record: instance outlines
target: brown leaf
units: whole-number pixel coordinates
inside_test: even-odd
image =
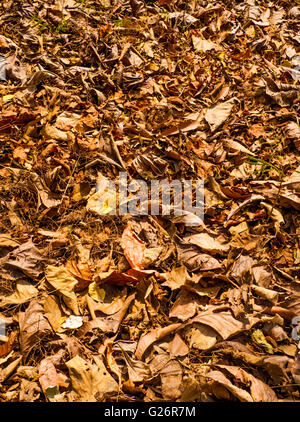
[[[132,274],[134,275],[130,275],[128,270],[128,274],[125,273],[121,273],[117,271],[111,271],[107,272],[98,274],[99,284],[105,284],[103,283],[110,284],[119,285],[121,286],[126,285],[132,283],[136,283],[139,281],[138,277],[135,277],[136,272]]]
[[[19,247],[9,254],[8,259],[4,262],[6,266],[16,268],[21,271],[29,277],[36,278],[40,276],[44,269],[45,264],[47,263],[47,259],[42,255],[38,248],[36,248],[31,239],[29,241],[23,244]]]
[[[19,146],[13,150],[13,156],[16,160],[20,162],[20,164],[24,164],[27,159],[27,153],[25,149],[23,147]]]
[[[192,36],[192,42],[194,47],[196,51],[203,52],[209,51],[213,49],[217,51],[222,49],[218,46],[218,45],[209,40],[202,39],[195,36]]]
[[[228,244],[225,244],[223,239],[218,240],[218,238],[212,236],[207,233],[201,233],[195,234],[188,236],[184,236],[183,240],[185,244],[192,244],[197,246],[204,251],[209,252],[215,254],[224,254],[229,251],[230,247]]]
[[[73,388],[79,396],[79,401],[92,402],[100,401],[118,392],[118,385],[114,379],[108,373],[101,358],[94,356],[95,364],[88,362],[79,356],[75,356],[74,358],[66,362],[69,372]]]
[[[231,276],[240,282],[240,284],[244,283],[245,282],[250,282],[252,278],[252,269],[254,262],[252,258],[248,256],[240,255],[241,256],[237,259],[236,259],[233,265],[231,273]]]
[[[176,333],[174,337],[169,346],[169,352],[171,356],[184,356],[188,354],[189,352],[189,348],[186,344],[182,339],[178,333]]]
[[[142,265],[143,258],[146,247],[144,243],[138,237],[134,232],[129,222],[127,226],[123,232],[121,240],[121,245],[124,250],[124,254],[126,258],[130,264],[133,269],[137,269],[141,270],[143,268]]]
[[[190,270],[194,271],[199,270],[205,271],[212,270],[217,270],[221,268],[221,265],[218,260],[211,256],[207,254],[201,253],[201,249],[195,245],[189,245],[182,243],[177,247],[178,253],[179,261],[186,266]]]
[[[223,372],[216,370],[215,370],[208,372],[205,376],[209,379],[210,379],[214,381],[218,384],[224,387],[237,398],[242,402],[253,402],[253,400],[250,394],[246,391],[238,387],[231,383],[229,379],[223,374]]]
[[[218,334],[215,330],[208,326],[196,322],[187,326],[184,331],[185,336],[189,344],[190,348],[195,348],[201,350],[206,350],[212,348],[216,343],[218,338]]]
[[[175,360],[170,360],[167,364],[160,372],[160,376],[161,380],[163,397],[168,400],[175,400],[179,398],[182,393],[180,389],[182,381],[182,369],[179,363]]]
[[[124,358],[126,362],[128,372],[129,380],[135,383],[145,382],[146,381],[152,377],[152,373],[150,367],[145,363],[139,360],[134,360],[136,359],[131,358],[127,352],[121,348]]]
[[[61,331],[60,319],[62,318],[63,314],[60,306],[58,297],[55,295],[47,295],[47,296],[44,302],[44,310],[45,314],[44,315],[47,319],[51,325],[53,330],[57,332]]]
[[[98,317],[84,324],[78,331],[80,335],[84,335],[88,332],[90,332],[95,328],[99,329],[104,332],[110,332],[115,333],[117,332],[122,321],[130,305],[135,297],[136,293],[133,293],[125,300],[122,309],[118,312],[112,315],[104,317]]]
[[[19,315],[20,339],[20,344],[22,353],[25,359],[33,347],[34,347],[45,337],[51,335],[52,331],[51,327],[49,323],[43,314],[43,309],[41,305],[35,299],[30,302],[28,307],[25,312],[20,312]]]
[[[207,110],[204,116],[205,120],[209,123],[211,131],[213,132],[225,122],[230,115],[234,104],[234,101],[235,100],[231,99],[227,101],[219,104]]]
[[[222,312],[214,313],[208,311],[201,313],[197,316],[188,321],[188,324],[199,323],[207,325],[212,328],[225,340],[228,338],[245,330],[249,330],[253,325],[259,321],[259,318],[251,317],[247,318],[242,322],[236,319],[232,316],[230,311],[226,311]]]
[[[231,139],[226,139],[223,141],[223,145],[230,150],[234,151],[235,152],[240,152],[255,157],[255,154],[250,151],[250,150],[239,143],[238,142]]]
[[[48,265],[45,271],[46,278],[53,288],[61,294],[66,305],[72,310],[75,315],[79,315],[79,311],[78,306],[76,295],[74,289],[77,284],[77,280],[72,276],[64,266],[57,267],[50,265]]]
[[[141,336],[139,340],[137,348],[135,354],[138,359],[142,359],[142,357],[148,348],[155,342],[181,327],[183,325],[180,323],[176,324],[172,324],[168,326],[162,328],[158,328],[153,330],[148,333]]]
[[[298,95],[297,89],[290,89],[284,90],[286,89],[281,89],[282,87],[278,83],[274,81],[270,78],[266,76],[264,76],[264,80],[266,88],[266,95],[274,102],[282,107],[289,106],[293,104],[296,99],[297,99]]]
[[[177,318],[183,321],[194,316],[200,303],[199,298],[192,293],[186,290],[182,290],[178,295],[173,305],[170,310],[169,315],[170,318]]]
[[[58,393],[59,381],[59,377],[51,357],[50,358],[46,358],[41,361],[39,367],[39,381],[43,391],[46,397],[49,399],[49,393],[52,389],[56,387]]]
[[[15,292],[11,295],[3,297],[2,301],[0,298],[0,306],[3,306],[9,304],[21,304],[26,302],[30,300],[38,294],[38,290],[31,284],[25,281],[25,280],[22,280],[18,281],[15,287]]]
[[[294,143],[295,143],[296,149],[300,150],[300,126],[295,122],[290,122],[286,125],[285,130],[286,128],[287,137],[293,139]]]
[[[196,120],[188,120],[179,124],[175,127],[172,127],[164,130],[161,134],[161,136],[169,136],[177,134],[182,132],[184,133],[196,130],[199,128],[202,115],[201,112]]]
[[[2,345],[1,343],[0,348],[0,358],[7,355],[12,349],[13,351],[14,344],[17,337],[17,333],[13,331],[10,334],[8,339],[6,343]]]
[[[174,268],[172,271],[167,273],[166,276],[167,281],[162,284],[163,286],[167,286],[173,290],[179,289],[185,284],[188,277],[188,273],[186,267],[182,266],[180,267]]]
[[[165,171],[168,164],[165,160],[153,154],[149,153],[145,153],[145,154],[137,156],[132,162],[132,166],[138,174],[147,179],[150,176],[159,176],[163,175]]]
[[[69,260],[65,265],[66,268],[69,272],[78,282],[75,286],[74,289],[76,291],[80,291],[85,289],[93,281],[91,272],[88,264],[78,263],[77,262],[73,260]]]
[[[277,402],[278,400],[276,395],[272,389],[266,384],[257,378],[240,368],[235,366],[221,365],[216,365],[223,370],[236,378],[240,382],[244,384],[250,383],[250,392],[254,402]]]

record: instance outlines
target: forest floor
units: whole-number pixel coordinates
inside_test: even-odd
[[[0,185],[0,402],[148,401],[214,402],[221,401],[299,401],[300,365],[298,324],[300,320],[300,129],[299,124],[300,60],[300,8],[295,1],[127,0],[2,0],[0,6]],[[148,215],[129,213],[112,215],[114,194],[111,182],[118,186],[121,172],[129,181],[144,180],[146,188],[155,180],[173,181],[204,180],[204,225],[197,213]],[[126,203],[133,204],[136,197],[132,191]]]

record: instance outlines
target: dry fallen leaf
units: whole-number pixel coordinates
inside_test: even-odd
[[[172,360],[160,371],[160,375],[162,387],[162,394],[165,399],[174,400],[178,399],[181,395],[181,389],[180,389],[182,381],[182,370],[180,364],[176,360]]]
[[[20,281],[16,283],[15,291],[16,292],[11,295],[3,297],[3,298],[0,302],[0,306],[4,306],[8,304],[21,304],[31,300],[33,298],[38,295],[38,290],[31,284],[23,280]]]
[[[114,379],[108,374],[103,362],[99,357],[94,356],[95,363],[91,363],[76,355],[75,357],[67,362],[66,363],[69,373],[74,391],[77,393],[81,402],[94,402],[107,398],[111,395],[118,392],[118,385]]]
[[[135,354],[138,359],[141,359],[144,354],[149,347],[155,342],[178,329],[178,328],[182,326],[182,324],[178,323],[180,324],[172,324],[166,327],[155,329],[146,334],[142,335],[138,343],[138,345]]]
[[[69,0],[24,2],[13,0],[0,2],[0,19],[3,29],[0,39],[0,134],[1,177],[0,202],[0,400],[8,402],[112,402],[114,412],[119,402],[229,402],[299,401],[300,290],[299,285],[300,136],[299,123],[300,38],[298,27],[300,7],[291,2],[247,1],[221,2],[160,0],[156,2],[136,0],[126,2]],[[157,182],[181,183],[184,196],[175,188],[170,193],[171,204],[167,204],[167,188],[156,200],[151,192]],[[203,199],[199,185],[194,182],[204,180]],[[193,181],[194,189],[187,188],[186,182]]]
[[[224,241],[221,243],[218,239],[213,237],[207,233],[200,233],[184,237],[183,239],[185,244],[192,244],[197,246],[201,249],[206,252],[209,252],[215,254],[224,254],[229,251],[230,247],[229,245],[224,243]]]
[[[207,110],[204,116],[205,119],[210,126],[211,131],[213,132],[224,123],[231,114],[233,108],[234,102],[235,101],[232,99],[225,102],[219,104]]]
[[[25,312],[20,312],[19,315],[20,339],[20,344],[22,353],[25,359],[32,348],[37,346],[37,342],[41,341],[45,336],[51,336],[52,332],[52,328],[47,320],[44,316],[42,306],[34,298],[29,304]]]
[[[236,378],[240,382],[246,384],[250,383],[250,393],[254,402],[278,402],[276,395],[272,389],[265,383],[239,367],[224,365],[216,365],[223,370]]]
[[[46,278],[47,280],[55,290],[54,291],[61,294],[66,305],[73,311],[75,315],[79,315],[79,312],[77,300],[74,290],[77,284],[77,280],[68,272],[66,268],[62,266],[60,267],[55,267],[49,264],[45,271]]]
[[[46,258],[42,255],[38,248],[36,248],[31,239],[29,241],[23,244],[19,247],[9,254],[8,259],[3,262],[7,266],[15,268],[21,271],[29,277],[36,278],[40,276],[44,269],[44,267],[47,262]]]
[[[203,52],[209,51],[213,49],[217,51],[222,49],[218,45],[208,40],[203,39],[193,36],[192,36],[192,41],[193,45],[196,50],[196,51]]]
[[[186,282],[188,275],[188,273],[186,267],[182,266],[180,267],[174,268],[171,272],[167,273],[166,276],[167,281],[162,284],[163,286],[167,286],[173,290],[180,289]]]
[[[217,313],[212,313],[208,311],[201,313],[197,316],[188,321],[188,324],[200,323],[208,326],[212,328],[225,340],[230,337],[243,331],[250,329],[253,325],[259,321],[259,318],[251,317],[243,322],[236,319],[232,316],[230,311],[221,312]]]
[[[142,269],[142,263],[144,255],[144,252],[146,248],[144,242],[142,242],[134,232],[130,224],[129,224],[124,231],[122,235],[121,241],[121,245],[124,250],[124,254],[126,258],[130,264],[133,269]]]

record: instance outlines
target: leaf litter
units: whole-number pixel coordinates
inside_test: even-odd
[[[0,401],[48,401],[52,402],[101,401],[299,401],[299,348],[297,326],[300,313],[299,285],[300,267],[299,90],[299,7],[284,1],[219,2],[197,1],[143,1],[117,2],[106,0],[26,2],[11,0],[0,4],[0,149],[0,212],[0,327],[6,326],[0,337]],[[177,180],[203,178],[205,183],[204,226],[196,214],[173,215],[164,207],[162,215],[110,216],[116,204],[110,181],[116,182],[120,170],[131,180],[142,178],[147,184],[156,179]],[[99,212],[98,200],[106,198]]]

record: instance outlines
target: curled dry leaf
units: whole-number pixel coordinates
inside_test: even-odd
[[[209,379],[224,387],[237,398],[242,402],[252,402],[254,401],[250,394],[246,391],[234,385],[223,373],[223,372],[216,370],[215,370],[208,372],[205,376]]]
[[[164,130],[161,134],[161,136],[169,136],[174,135],[180,133],[184,133],[196,130],[200,127],[200,124],[203,113],[200,112],[195,120],[188,120],[181,123],[174,127],[169,128]]]
[[[255,293],[262,298],[268,300],[274,304],[276,304],[278,301],[278,296],[279,298],[278,292],[258,286],[252,285],[251,287],[254,292]]]
[[[287,136],[293,140],[297,149],[300,150],[300,126],[295,122],[289,122],[286,126]]]
[[[109,332],[115,333],[117,332],[122,321],[128,309],[135,297],[136,293],[133,293],[127,297],[121,309],[115,314],[104,317],[98,317],[92,320],[85,323],[78,331],[78,335],[84,335],[88,332],[90,332],[94,329],[99,329],[106,333],[111,333]]]
[[[248,330],[255,324],[260,320],[255,317],[251,317],[247,318],[242,322],[236,319],[232,316],[230,311],[214,313],[208,311],[201,313],[197,316],[188,321],[188,324],[198,323],[206,325],[212,328],[225,340],[228,338],[245,330]]]
[[[124,254],[126,258],[130,264],[133,269],[142,270],[142,263],[145,249],[146,249],[144,242],[142,242],[134,232],[129,222],[122,235],[121,241],[121,245],[124,250]]]
[[[11,236],[9,233],[4,233],[0,234],[0,247],[10,247],[14,248],[19,246],[19,242],[15,241]]]
[[[44,393],[49,401],[55,401],[55,395],[59,394],[59,377],[51,358],[46,358],[41,361],[39,368],[39,382],[41,386]]]
[[[242,145],[236,141],[230,139],[226,139],[223,141],[223,145],[227,148],[236,152],[241,152],[248,155],[255,156],[255,154],[253,153],[247,148]]]
[[[181,327],[183,327],[181,323],[177,324],[172,324],[168,326],[162,328],[158,328],[153,330],[148,333],[141,336],[139,340],[135,354],[137,358],[141,360],[143,355],[150,346],[157,341],[171,333]]]
[[[250,282],[252,277],[252,268],[254,264],[254,262],[252,258],[248,256],[240,255],[241,256],[237,259],[236,259],[233,265],[231,273],[231,277],[232,277],[237,280],[242,284],[244,282]]]
[[[152,176],[157,177],[163,175],[167,167],[168,163],[164,160],[159,157],[149,153],[150,154],[144,154],[136,157],[132,162],[132,166],[138,174],[147,179]]]
[[[99,311],[107,315],[112,315],[120,311],[123,306],[127,296],[127,289],[125,288],[120,291],[113,286],[107,285],[102,288],[98,288],[99,294],[97,302],[94,301],[93,298],[88,297],[88,306],[94,320],[95,317],[95,311]]]
[[[12,331],[8,338],[6,343],[0,345],[0,358],[7,355],[13,350],[15,341],[17,337],[17,333],[13,331]]]
[[[287,181],[283,183],[283,186],[288,186],[290,190],[292,190],[299,193],[300,191],[300,164],[291,175]]]
[[[262,266],[253,266],[252,270],[255,281],[257,285],[266,288],[268,288],[272,280],[272,273],[268,271]]]
[[[227,373],[231,375],[240,382],[246,385],[250,383],[250,393],[254,402],[278,402],[277,397],[274,391],[266,384],[262,381],[252,375],[241,368],[235,366],[221,365],[216,365]]]
[[[138,360],[131,358],[127,352],[121,348],[127,367],[129,380],[135,383],[145,382],[146,381],[152,377],[152,373],[150,368],[149,365],[139,360]]]
[[[197,310],[200,303],[199,297],[187,290],[182,290],[178,295],[173,305],[170,310],[169,315],[170,318],[177,318],[183,321],[194,316]]]
[[[283,89],[282,85],[277,82],[273,81],[270,77],[264,76],[264,80],[266,88],[266,95],[274,102],[282,107],[289,106],[293,104],[296,99],[297,99],[298,95],[297,89],[295,89],[295,86],[291,86],[287,89]]]
[[[100,281],[98,282],[100,285],[105,283],[108,284],[113,284],[123,286],[121,285],[126,285],[132,283],[136,283],[139,281],[139,277],[135,277],[136,273],[133,273],[133,275],[130,275],[129,270],[127,274],[125,273],[121,273],[117,271],[108,271],[110,272],[100,273],[98,274],[97,279]]]
[[[185,244],[192,244],[197,246],[204,251],[209,252],[213,254],[224,254],[229,251],[230,247],[228,244],[224,243],[224,239],[221,240],[223,241],[219,241],[218,238],[213,237],[213,236],[203,232],[203,233],[194,234],[189,236],[184,237],[183,240]]]

